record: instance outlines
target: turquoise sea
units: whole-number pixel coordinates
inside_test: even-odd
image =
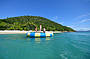
[[[90,32],[69,32],[65,33],[62,33],[56,34],[55,33],[53,37],[41,38],[27,38],[25,34],[5,34],[1,35],[0,33],[0,59],[90,59]]]

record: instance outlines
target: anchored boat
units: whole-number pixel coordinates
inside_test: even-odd
[[[52,37],[53,36],[53,32],[48,32],[42,33],[44,32],[27,32],[26,35],[28,37]]]

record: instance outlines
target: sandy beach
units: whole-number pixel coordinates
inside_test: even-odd
[[[28,32],[36,32],[34,31],[30,31],[32,30],[28,31],[24,31],[14,30],[3,30],[5,31],[0,31],[0,34],[24,34]],[[48,32],[59,33],[63,33],[60,31],[45,31]],[[37,32],[39,32],[38,30]]]
[[[24,34],[28,32],[29,31],[14,31],[10,30],[12,31],[4,30],[6,31],[0,31],[0,34]]]

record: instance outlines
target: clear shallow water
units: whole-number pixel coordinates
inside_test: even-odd
[[[54,34],[54,36],[50,38],[49,37],[47,38],[26,38],[25,34],[12,34],[4,35],[0,35],[0,59],[90,59],[90,32],[68,32],[70,33],[66,33]]]

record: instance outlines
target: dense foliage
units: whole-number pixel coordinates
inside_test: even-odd
[[[0,19],[0,30],[34,30],[37,25],[38,31],[39,29],[39,25],[41,24],[43,28],[44,26],[46,28],[46,30],[51,31],[75,31],[73,29],[69,27],[63,26],[62,25],[52,21],[46,18],[45,18],[38,16],[21,16],[17,17],[13,17],[5,19]]]

